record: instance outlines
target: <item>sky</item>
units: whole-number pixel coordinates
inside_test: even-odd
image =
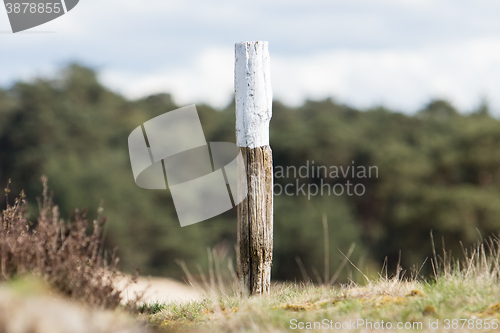
[[[447,99],[464,112],[472,111],[484,100],[488,101],[494,114],[500,114],[500,1],[496,0],[286,0],[269,1],[211,0],[81,0],[75,8],[60,18],[22,33],[12,34],[5,8],[0,8],[0,86],[7,88],[18,79],[29,80],[35,77],[55,75],[58,68],[75,61],[96,69],[102,83],[132,99],[162,92],[172,93],[176,104],[208,103],[216,107],[225,107],[234,95],[234,42],[268,40],[271,59],[271,78],[275,99],[294,107],[307,99],[333,98],[339,102],[360,108],[368,108],[382,105],[400,112],[414,113],[435,97]]]

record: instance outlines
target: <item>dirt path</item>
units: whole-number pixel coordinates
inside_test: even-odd
[[[169,278],[151,277],[139,277],[138,282],[130,284],[126,287],[129,276],[128,276],[118,281],[117,286],[120,288],[124,288],[122,295],[124,301],[132,300],[144,292],[143,301],[145,303],[153,303],[157,302],[166,303],[171,302],[184,303],[194,300],[198,300],[202,298],[202,294],[192,287],[188,285]]]

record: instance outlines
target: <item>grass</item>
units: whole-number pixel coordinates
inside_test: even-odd
[[[207,293],[204,300],[185,304],[157,304],[144,305],[139,309],[142,317],[147,319],[151,324],[165,331],[236,332],[284,332],[301,330],[313,332],[339,328],[342,324],[356,323],[360,325],[355,329],[351,326],[343,331],[376,331],[377,325],[383,325],[383,331],[405,332],[409,331],[438,332],[456,331],[489,332],[500,322],[500,242],[498,238],[490,238],[469,251],[464,251],[464,260],[453,260],[444,251],[442,256],[435,255],[430,262],[434,269],[434,276],[425,280],[416,273],[407,278],[400,268],[394,276],[380,276],[376,279],[367,279],[364,285],[351,284],[333,287],[322,285],[287,284],[275,285],[269,296],[244,298],[237,295]],[[401,328],[397,329],[398,322]],[[392,326],[392,330],[386,328]]]
[[[57,207],[53,204],[44,178],[44,190],[37,222],[29,222],[26,211],[27,207],[24,195],[16,199],[14,205],[7,204],[0,217],[0,280],[9,284],[0,286],[0,305],[3,315],[0,319],[0,332],[7,331],[6,326],[27,322],[7,311],[46,313],[28,325],[40,325],[48,318],[52,318],[50,328],[59,325],[60,318],[51,316],[67,308],[72,314],[64,317],[79,316],[81,322],[94,323],[85,319],[95,316],[97,324],[104,315],[110,325],[120,322],[131,332],[163,331],[218,332],[284,332],[301,330],[310,332],[332,330],[367,332],[376,331],[406,331],[440,332],[455,331],[488,332],[499,326],[500,312],[500,238],[494,237],[481,241],[473,248],[465,251],[462,259],[454,259],[443,249],[442,255],[434,254],[427,264],[432,265],[434,275],[427,279],[414,272],[408,277],[399,267],[394,275],[382,274],[371,280],[348,259],[354,247],[350,248],[343,262],[331,277],[329,272],[328,237],[325,236],[325,275],[315,274],[319,285],[290,283],[274,285],[271,294],[259,297],[242,297],[233,291],[239,290],[233,266],[229,265],[229,274],[221,273],[220,264],[226,257],[227,249],[221,248],[208,251],[209,261],[209,273],[207,277],[200,271],[202,283],[195,282],[183,261],[179,262],[193,285],[206,290],[204,299],[183,304],[145,304],[137,308],[139,322],[149,322],[148,328],[128,322],[130,312],[121,319],[113,314],[120,314],[120,291],[113,284],[113,276],[119,273],[116,268],[117,261],[111,260],[109,264],[103,255],[101,236],[104,219],[100,217],[90,227],[84,212],[76,214],[71,221],[61,221]],[[348,261],[366,279],[362,285],[354,283],[332,286]],[[66,298],[53,303],[53,308],[46,307],[54,295],[37,295],[40,284],[26,283],[18,278],[31,274]],[[223,284],[225,275],[233,279],[233,285],[228,288]],[[85,302],[91,309],[82,307],[73,301]],[[36,302],[43,304],[36,309],[28,310]],[[326,236],[328,225],[325,216],[323,223]],[[115,312],[102,312],[102,308],[115,309]],[[102,332],[116,331],[106,327]],[[74,332],[73,328],[62,331]],[[130,305],[121,307],[130,310]],[[93,327],[88,332],[97,332]]]

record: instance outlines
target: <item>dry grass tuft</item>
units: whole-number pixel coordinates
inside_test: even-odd
[[[428,305],[424,307],[423,314],[425,316],[432,315],[436,313],[436,308],[434,306]]]
[[[491,305],[483,312],[488,315],[492,315],[499,314],[500,312],[500,302]]]
[[[406,295],[409,296],[422,296],[426,295],[420,290],[416,289],[412,290],[411,290],[410,294]]]

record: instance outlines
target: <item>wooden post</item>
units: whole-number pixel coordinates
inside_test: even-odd
[[[273,244],[273,178],[272,153],[269,143],[269,124],[272,114],[272,93],[270,79],[270,62],[268,50],[268,42],[243,42],[235,44],[235,94],[236,116],[236,134],[237,144],[242,153],[244,167],[238,167],[239,177],[245,177],[248,194],[245,200],[238,205],[237,270],[242,294],[251,295],[268,294],[270,290],[270,284]]]

